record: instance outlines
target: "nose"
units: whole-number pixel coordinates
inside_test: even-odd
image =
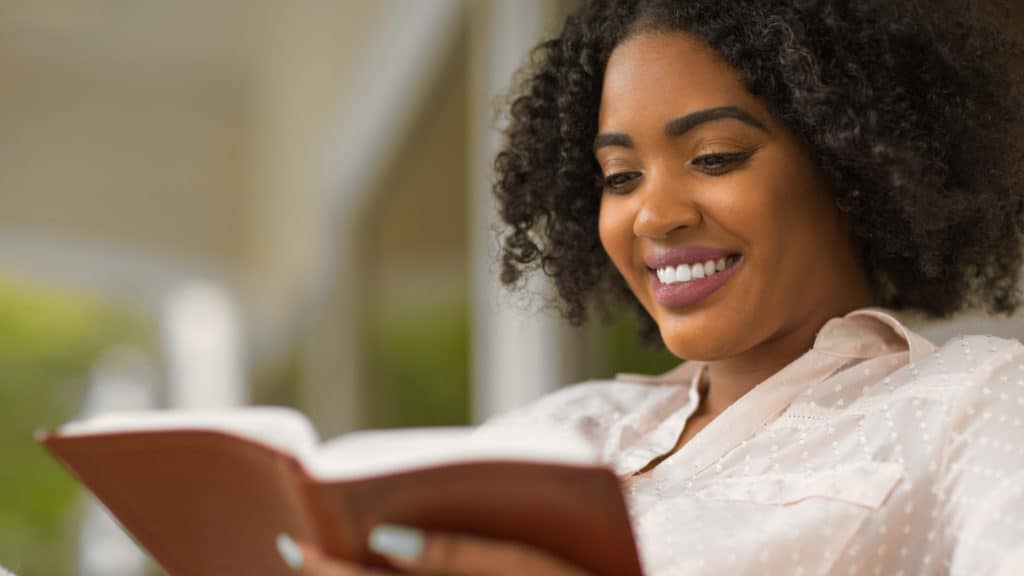
[[[640,196],[640,206],[635,216],[633,229],[635,236],[658,240],[664,239],[677,230],[698,225],[703,220],[698,206],[676,178],[666,175],[658,177],[650,173],[647,179],[635,193]]]

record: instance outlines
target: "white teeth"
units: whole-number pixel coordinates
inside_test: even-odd
[[[709,260],[702,263],[695,263],[691,265],[683,264],[673,267],[666,267],[657,269],[656,273],[659,280],[662,284],[670,284],[688,282],[692,280],[701,279],[714,275],[724,270],[735,261],[733,257],[724,257],[717,260]]]

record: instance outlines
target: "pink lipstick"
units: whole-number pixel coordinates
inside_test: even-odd
[[[681,308],[697,302],[707,297],[727,282],[734,274],[743,261],[742,255],[738,252],[715,248],[699,247],[682,247],[652,254],[645,258],[645,263],[648,267],[655,298],[659,304],[668,308]]]

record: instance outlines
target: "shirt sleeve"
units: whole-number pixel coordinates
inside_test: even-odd
[[[945,536],[950,573],[955,576],[1024,574],[1024,347],[1019,343],[999,340],[1003,349],[989,361],[968,371],[965,391],[951,413],[950,438],[943,455],[942,472],[938,486],[940,507],[935,512]]]

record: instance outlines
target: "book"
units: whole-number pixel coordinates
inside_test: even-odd
[[[327,554],[373,567],[387,564],[367,547],[368,532],[378,523],[392,523],[522,542],[547,551],[599,576],[641,576],[640,564],[619,479],[582,439],[562,431],[530,429],[512,433],[470,428],[428,428],[354,432],[321,444],[310,421],[302,413],[282,407],[252,407],[223,411],[153,411],[112,414],[68,424],[39,434],[40,443],[101,501],[129,534],[172,576],[293,575],[278,554],[275,543],[280,533],[320,546]]]

